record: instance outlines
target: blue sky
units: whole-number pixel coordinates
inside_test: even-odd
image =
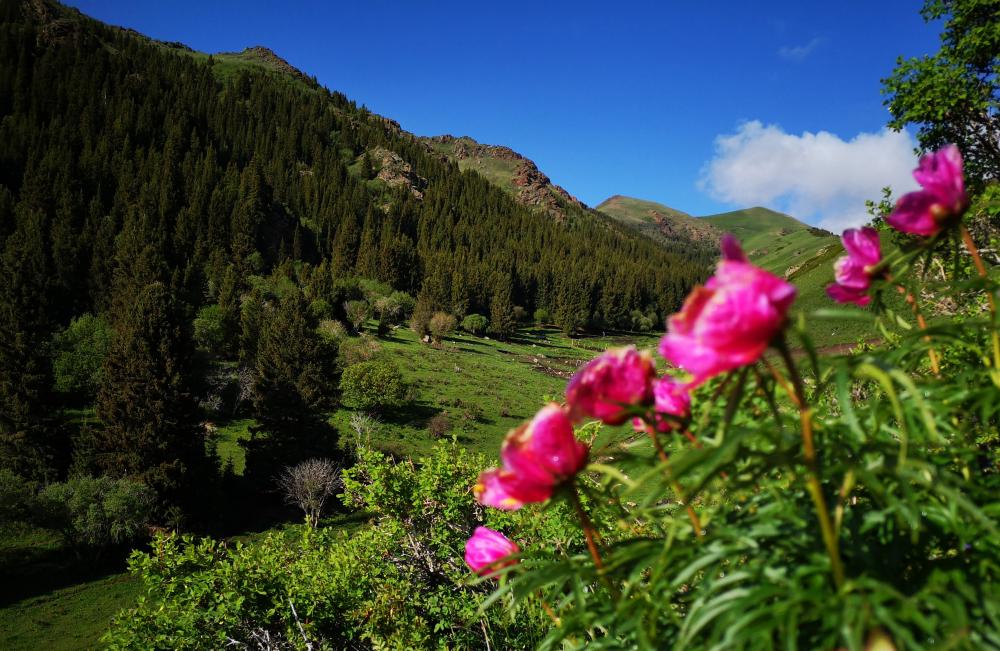
[[[823,2],[672,1],[650,2],[460,2],[373,0],[346,2],[175,2],[71,0],[70,4],[103,21],[133,28],[161,40],[178,40],[205,52],[231,51],[264,44],[332,90],[339,90],[419,135],[468,135],[484,143],[508,145],[532,159],[556,182],[592,206],[614,193],[653,199],[697,215],[758,203],[791,212],[812,222],[833,226],[857,221],[858,203],[883,185],[904,186],[912,161],[910,137],[880,134],[889,116],[881,102],[879,79],[890,72],[897,56],[932,53],[937,49],[939,25],[925,25],[918,13],[921,2],[896,0]],[[871,151],[892,151],[872,163]]]

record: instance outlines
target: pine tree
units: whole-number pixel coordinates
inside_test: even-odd
[[[329,390],[336,383],[333,374],[335,352],[317,334],[303,296],[297,292],[287,296],[277,305],[265,309],[260,321],[260,332],[255,361],[254,411],[260,426],[252,430],[252,440],[240,442],[247,450],[247,477],[265,482],[284,466],[291,465],[311,457],[337,455],[337,432],[327,423],[320,410],[330,404]]]
[[[51,474],[59,450],[50,416],[51,363],[48,354],[48,337],[51,327],[47,311],[48,280],[50,276],[44,234],[46,221],[40,213],[22,205],[18,207],[19,226],[8,239],[0,260],[0,274],[5,282],[0,282],[0,465],[27,477],[39,479]]]
[[[181,313],[166,286],[158,281],[135,292],[133,301],[124,304],[114,320],[115,333],[105,368],[104,379],[97,398],[97,414],[103,425],[96,437],[95,453],[98,464],[107,474],[138,477],[156,490],[166,504],[186,504],[197,489],[197,479],[206,466],[205,441],[192,393],[190,376],[192,343],[179,317]]]
[[[514,334],[516,327],[516,322],[514,316],[514,304],[512,299],[511,280],[509,274],[497,274],[494,280],[494,285],[490,305],[490,321],[489,332],[498,339],[505,340]]]

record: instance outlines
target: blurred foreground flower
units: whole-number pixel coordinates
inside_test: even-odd
[[[665,359],[692,374],[696,385],[716,375],[756,361],[785,324],[786,314],[796,295],[795,287],[782,279],[749,263],[734,236],[727,234],[722,239],[723,257],[714,276],[702,287],[696,287],[685,301],[681,311],[668,319],[668,331],[661,341],[659,350]]]
[[[575,476],[587,463],[588,446],[576,439],[572,424],[563,408],[553,403],[542,408],[530,422],[522,425],[508,434],[501,449],[502,467],[483,472],[474,490],[478,500],[484,505],[507,510],[518,510],[524,503],[542,502],[550,498],[557,487]]]
[[[923,236],[933,236],[942,230],[948,223],[962,214],[968,206],[968,198],[965,191],[962,168],[962,158],[959,150],[954,144],[944,146],[936,152],[923,156],[912,175],[924,189],[909,193],[900,198],[891,214],[886,219],[887,223],[901,232]]]
[[[517,563],[516,559],[503,560],[521,551],[518,545],[499,532],[480,525],[475,529],[473,536],[468,539],[465,546],[465,561],[473,571],[480,575],[487,575],[506,567]]]
[[[655,377],[655,368],[649,352],[637,352],[634,346],[606,351],[577,372],[567,386],[566,396],[571,418],[575,423],[587,416],[601,419],[605,424],[618,425],[628,420],[628,407],[634,405],[644,405],[652,402],[652,383]]]
[[[835,282],[827,287],[827,294],[834,300],[840,303],[854,303],[860,306],[868,304],[872,298],[866,294],[874,277],[873,270],[882,259],[879,237],[875,229],[868,227],[858,229],[848,229],[843,234],[842,239],[847,255],[839,258],[835,264]]]
[[[638,418],[633,419],[633,425],[636,431],[643,431],[648,433],[654,430],[658,432],[668,432],[675,429],[675,420],[684,420],[690,416],[691,400],[688,386],[667,375],[656,382],[653,389],[654,397],[653,424],[647,423],[644,419]]]

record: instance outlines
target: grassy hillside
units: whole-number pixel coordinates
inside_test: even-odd
[[[598,205],[596,209],[625,224],[641,227],[651,226],[656,227],[662,225],[699,240],[716,240],[721,233],[716,227],[686,213],[657,202],[619,195],[615,195]]]
[[[683,251],[710,261],[717,251],[716,245],[722,232],[715,227],[686,213],[656,202],[616,194],[598,205],[596,209],[621,223],[641,232],[670,250]]]
[[[393,454],[413,456],[427,452],[435,441],[428,428],[430,418],[446,413],[452,436],[466,448],[495,457],[500,442],[508,431],[530,417],[546,399],[560,399],[569,378],[583,364],[608,347],[629,344],[647,348],[655,347],[658,335],[627,334],[569,340],[555,328],[524,328],[512,340],[505,342],[458,333],[448,336],[442,344],[433,346],[420,343],[415,333],[407,328],[399,328],[383,338],[366,335],[365,339],[379,347],[378,355],[398,365],[405,381],[412,389],[407,407],[376,414],[381,423],[374,445]],[[232,460],[235,472],[241,472],[243,464],[242,450],[236,443],[255,423],[251,418],[219,423],[219,454],[224,459]],[[345,438],[351,438],[350,418],[356,412],[343,406],[328,416]]]

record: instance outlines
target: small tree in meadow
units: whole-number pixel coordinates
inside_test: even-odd
[[[440,342],[447,335],[454,331],[456,323],[456,318],[452,315],[442,312],[436,312],[432,317],[428,325],[429,331],[435,342]]]
[[[287,467],[278,480],[279,487],[284,495],[286,502],[296,506],[302,510],[310,526],[316,529],[328,499],[335,494],[341,485],[339,465],[328,459],[310,459],[291,467]]]
[[[461,328],[465,331],[478,336],[481,336],[485,334],[489,325],[489,321],[485,316],[478,314],[471,314],[462,319]]]
[[[361,300],[345,301],[344,308],[347,319],[355,332],[360,333],[366,320],[369,318],[371,310],[367,301]]]
[[[406,387],[399,369],[393,364],[384,360],[373,360],[351,365],[344,370],[340,383],[340,387],[344,403],[354,408],[366,410],[401,406],[405,403]]]

